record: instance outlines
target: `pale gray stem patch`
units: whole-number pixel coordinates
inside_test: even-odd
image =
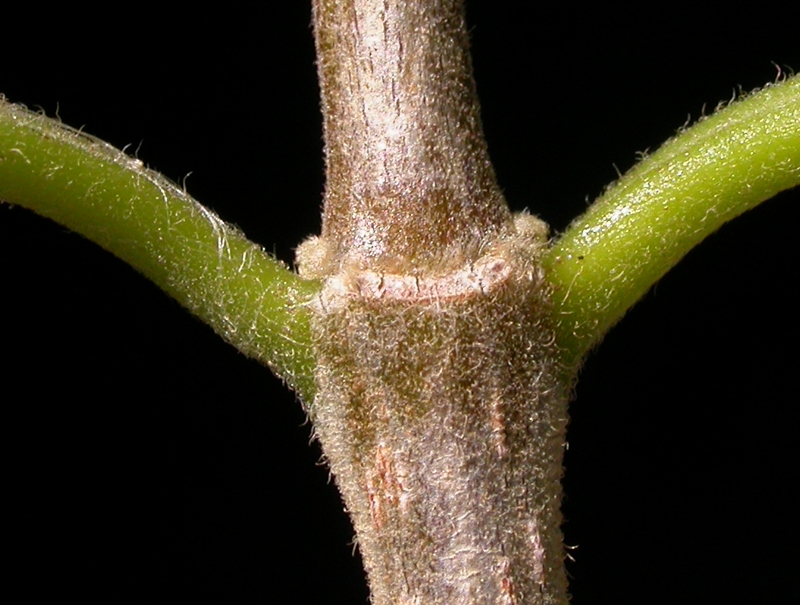
[[[538,221],[526,216],[518,218],[513,235],[490,238],[479,247],[485,253],[457,270],[440,274],[399,275],[367,271],[344,272],[328,277],[316,303],[313,325],[318,358],[317,395],[311,410],[316,430],[352,518],[371,585],[373,605],[421,602],[425,605],[524,604],[564,604],[567,598],[560,527],[561,469],[569,385],[562,384],[549,319],[549,289],[536,259],[544,243]]]

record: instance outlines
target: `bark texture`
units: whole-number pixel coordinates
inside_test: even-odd
[[[330,247],[331,274],[346,263],[400,273],[446,264],[453,268],[462,265],[464,248],[475,248],[487,235],[507,227],[511,218],[495,179],[484,140],[470,62],[462,3],[456,0],[314,0],[315,31],[324,123],[327,178],[322,235]]]
[[[547,226],[529,215],[512,217],[497,187],[484,142],[469,61],[462,3],[452,0],[316,0],[314,14],[325,123],[327,178],[322,236],[306,241],[297,252],[301,273],[326,280],[313,309],[317,394],[310,409],[316,433],[353,521],[370,584],[372,605],[541,605],[567,602],[560,520],[562,460],[569,386],[562,381],[551,320],[550,290],[538,260],[547,240]]]
[[[468,267],[451,274],[425,278],[363,272],[331,276],[316,304],[313,326],[317,349],[317,394],[311,411],[315,429],[352,519],[369,579],[373,605],[529,605],[567,602],[560,518],[562,459],[567,413],[567,392],[559,380],[546,284],[535,254],[543,245],[535,218],[521,216],[518,234],[486,242],[485,255]]]

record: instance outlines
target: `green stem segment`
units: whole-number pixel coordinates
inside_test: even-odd
[[[583,356],[636,301],[692,248],[726,222],[782,191],[800,184],[800,76],[772,85],[724,108],[669,141],[616,182],[582,217],[575,221],[545,257],[546,270],[555,289],[554,300],[559,344],[569,365],[577,364]]]
[[[313,361],[310,352],[306,302],[318,289],[318,283],[301,279],[164,177],[145,168],[141,162],[102,142],[0,99],[0,200],[28,208],[87,237],[140,271],[240,350],[264,362],[285,379],[307,402],[313,395]]]

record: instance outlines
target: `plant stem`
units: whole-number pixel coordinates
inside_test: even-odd
[[[0,100],[0,200],[27,207],[89,238],[136,268],[243,352],[266,363],[308,401],[313,393],[313,361],[311,357],[305,303],[319,288],[314,282],[300,279],[265,252],[165,178],[147,168],[140,162],[104,143],[47,118]]]
[[[497,185],[483,137],[460,0],[421,0],[376,2],[372,0],[315,0],[314,5],[315,32],[324,121],[327,176],[322,237],[330,247],[327,273],[336,273],[346,262],[392,271],[430,270],[432,264],[460,266],[464,258],[448,258],[448,250],[455,254],[508,225],[511,216]]]
[[[318,0],[313,6],[325,122],[327,181],[322,236],[305,243],[298,253],[301,270],[327,279],[313,309],[317,393],[311,410],[314,426],[354,524],[369,581],[373,605],[563,604],[567,601],[560,522],[561,468],[570,380],[563,378],[550,322],[549,290],[539,263],[547,228],[529,215],[513,220],[496,184],[481,131],[471,71],[462,2],[455,0]]]
[[[669,141],[623,176],[579,219],[575,221],[544,258],[549,278],[555,288],[554,299],[558,340],[566,363],[572,367],[636,301],[692,248],[726,222],[781,191],[800,184],[800,77],[795,77],[764,88],[706,118]]]
[[[0,111],[0,197],[36,210],[80,232],[133,264],[216,328],[225,338],[286,374],[308,402],[312,395],[310,341],[303,305],[317,290],[316,283],[299,281],[171,184],[145,170],[137,162],[94,141],[30,114],[5,113]],[[557,294],[553,302],[561,357],[571,366],[688,248],[725,221],[777,191],[797,183],[797,109],[799,105],[796,77],[786,98],[776,85],[725,111],[735,112],[766,94],[765,105],[712,126],[713,117],[684,134],[644,162],[612,190],[548,252],[534,245],[530,258],[542,253]],[[363,179],[354,183],[361,217],[375,210],[379,199],[404,202],[410,193],[422,204],[439,199],[443,209],[437,221],[411,207],[401,213],[383,212],[385,231],[371,229],[366,223],[330,229],[336,211],[326,210],[329,221],[323,235],[337,242],[324,270],[334,272],[353,258],[392,264],[406,228],[416,229],[421,246],[407,246],[401,255],[416,268],[414,278],[424,274],[430,261],[474,258],[450,245],[457,240],[485,243],[481,231],[506,230],[502,209],[478,215],[450,194],[420,195],[415,182],[395,181],[390,188],[375,187],[367,169],[380,171],[380,157],[361,155],[357,148],[348,168],[361,171]],[[391,452],[380,442],[362,456],[368,521],[380,520],[397,498],[403,449],[410,445],[395,423]],[[444,419],[425,415],[430,430],[416,443],[432,444],[442,430],[459,426],[453,418],[474,423],[475,432],[499,454],[510,448],[504,438],[520,442],[529,426],[515,436],[504,416],[510,405],[483,390],[493,405]],[[452,166],[477,168],[480,196],[497,200],[480,137],[468,139],[476,154],[440,156],[438,167],[445,172]],[[441,358],[428,351],[429,340],[422,340],[395,370],[409,373],[416,382],[432,388],[425,374],[441,368]],[[345,347],[325,354],[361,355],[363,362],[375,362],[377,355],[365,355],[375,332],[391,332],[387,340],[401,351],[407,342],[385,322],[376,322]],[[462,324],[455,320],[464,301],[457,301],[449,320],[457,331],[477,317],[489,327],[549,319],[537,311],[526,317],[489,311],[470,311]],[[465,458],[443,456],[421,469],[421,474],[463,467]],[[477,338],[460,340],[467,348],[500,350],[492,330]],[[470,406],[481,382],[471,374],[461,374],[460,386]],[[428,306],[415,318],[418,333],[436,337],[444,331],[422,318]],[[351,205],[343,171],[332,183],[343,206]],[[406,322],[413,313],[394,300],[394,324]],[[406,139],[375,139],[381,128],[371,134],[374,146],[399,147]],[[441,137],[438,128],[433,136],[420,137],[419,158]],[[476,131],[477,106],[472,98],[465,114]],[[458,439],[429,450],[434,454],[463,445]],[[413,162],[386,175],[415,174]],[[523,365],[526,361],[501,353],[502,363]],[[502,579],[503,561],[485,576]],[[367,373],[365,384],[379,383],[386,366],[376,376]],[[398,422],[413,421],[416,413],[401,410]],[[396,218],[405,214],[416,217],[402,228]],[[437,170],[424,172],[423,183],[438,178]],[[466,214],[483,226],[471,233]],[[442,287],[445,283],[422,280],[414,285]],[[464,503],[456,502],[438,520],[442,520]],[[471,87],[471,80],[460,77],[461,91]],[[344,140],[340,152],[355,151]],[[431,89],[430,99],[448,90]],[[465,39],[460,24],[455,39]],[[385,415],[373,419],[390,425]],[[329,144],[329,160],[337,154]],[[616,255],[615,245],[628,252]],[[515,385],[513,376],[502,383]],[[326,114],[336,109],[326,104]]]

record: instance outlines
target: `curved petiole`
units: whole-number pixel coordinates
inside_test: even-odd
[[[545,260],[555,291],[554,299],[558,336],[567,363],[574,366],[624,314],[633,304],[692,248],[726,222],[780,192],[800,184],[800,77],[796,76],[749,95],[706,118],[667,142],[656,152],[642,161],[615,183],[554,243]]]
[[[112,146],[0,98],[0,200],[26,207],[65,226],[90,239],[137,269],[215,330],[238,349],[270,366],[307,402],[313,393],[313,365],[305,304],[318,288],[317,283],[302,279],[167,179]]]

